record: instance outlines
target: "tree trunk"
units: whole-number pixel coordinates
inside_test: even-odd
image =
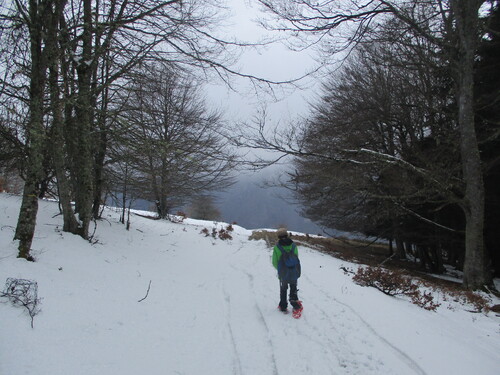
[[[478,26],[478,10],[481,2],[474,0],[453,0],[450,4],[456,21],[458,49],[458,56],[455,68],[455,82],[457,94],[458,112],[458,120],[460,131],[460,140],[463,175],[465,183],[465,194],[463,206],[466,222],[465,247],[464,274],[463,285],[468,289],[476,289],[492,282],[492,276],[487,267],[486,253],[484,243],[484,207],[485,201],[484,186],[481,162],[474,121],[473,94],[473,85],[474,59],[479,37]]]
[[[94,192],[92,208],[92,217],[96,220],[100,218],[100,209],[102,202],[102,193],[104,185],[104,180],[103,176],[104,168],[104,162],[106,150],[106,136],[107,135],[103,134],[98,142],[97,149],[94,165]]]
[[[82,55],[77,69],[78,77],[78,93],[76,103],[76,134],[78,141],[78,146],[76,158],[76,171],[74,171],[76,177],[77,191],[76,197],[79,217],[81,225],[79,234],[84,238],[88,240],[89,232],[89,225],[92,218],[93,192],[93,169],[92,142],[91,134],[92,130],[93,112],[92,108],[91,77],[93,60],[92,51],[92,4],[91,0],[84,0],[83,5],[84,15],[83,19],[82,48]]]
[[[31,246],[34,234],[36,223],[36,218],[38,209],[37,182],[30,177],[27,177],[25,183],[23,193],[23,198],[14,238],[15,240],[19,240],[18,251],[19,249],[18,257],[30,260],[34,260],[30,254]]]
[[[99,128],[99,135],[97,140],[96,138],[96,148],[94,166],[94,197],[93,201],[92,214],[94,219],[100,219],[100,207],[102,203],[102,199],[104,183],[104,179],[103,175],[104,171],[104,165],[107,147],[108,138],[107,136],[106,121],[104,118],[100,121]]]
[[[62,0],[56,2],[55,13],[51,14],[50,27],[47,37],[46,47],[48,52],[49,80],[50,102],[53,119],[52,128],[52,157],[57,181],[59,196],[59,201],[63,215],[63,231],[78,234],[79,230],[79,225],[72,208],[71,201],[71,187],[66,173],[65,148],[63,129],[63,105],[60,97],[59,76],[59,67],[60,57],[57,43],[59,33],[58,26],[58,22],[65,6],[66,0]]]
[[[44,53],[42,48],[44,3],[39,4],[36,0],[31,0],[29,4],[29,13],[30,17],[29,30],[30,38],[31,70],[29,114],[30,118],[27,129],[27,140],[26,144],[27,154],[27,165],[26,176],[21,207],[14,239],[19,240],[19,252],[18,257],[33,260],[31,256],[30,251],[35,229],[38,206],[39,183],[43,178],[43,151],[45,135],[45,130],[43,124],[43,100],[45,80],[46,65]]]
[[[435,268],[434,272],[438,273],[439,274],[443,274],[445,270],[444,266],[442,248],[439,246],[435,245],[431,245],[430,248],[432,261]]]
[[[406,259],[406,253],[404,243],[400,238],[399,236],[396,236],[395,242],[396,240],[396,246],[397,252],[399,259]]]
[[[125,167],[123,183],[122,194],[122,213],[120,218],[120,222],[125,225],[125,219],[127,203],[128,195],[128,180],[129,178],[128,163],[126,163]]]
[[[102,100],[97,122],[98,132],[95,137],[95,143],[94,178],[94,196],[92,212],[94,219],[99,219],[101,214],[100,207],[102,203],[103,191],[105,182],[104,177],[104,166],[108,143],[108,121],[109,85],[103,88],[102,96]],[[110,52],[105,50],[103,58],[103,69],[101,75],[102,84],[108,80],[110,73],[110,66],[112,63],[109,56]],[[100,31],[96,31],[95,40],[95,49],[103,48],[100,44],[101,35]],[[97,70],[93,71],[93,91],[97,91],[98,74]],[[94,94],[92,103],[93,107],[97,105],[95,96]]]

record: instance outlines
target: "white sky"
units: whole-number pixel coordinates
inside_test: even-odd
[[[304,115],[309,107],[307,102],[314,95],[312,79],[301,81],[299,89],[293,89],[289,86],[274,89],[274,96],[261,90],[257,92],[248,79],[235,78],[233,87],[237,92],[232,91],[222,83],[207,85],[207,98],[210,103],[224,111],[229,121],[249,121],[254,114],[258,111],[262,104],[266,104],[270,126],[284,125],[299,115]],[[236,66],[241,73],[253,75],[274,81],[284,81],[298,78],[313,69],[317,62],[311,57],[314,51],[300,52],[291,51],[280,43],[274,43],[266,47],[259,47],[258,50],[249,48],[241,56]],[[254,0],[227,0],[226,4],[231,10],[233,16],[226,21],[229,25],[227,37],[233,36],[242,41],[249,42],[257,42],[268,35],[274,36],[259,26],[255,20],[263,15],[259,10],[259,4]]]

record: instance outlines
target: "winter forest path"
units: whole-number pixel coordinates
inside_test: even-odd
[[[216,257],[207,253],[208,257],[203,263],[215,262],[214,267],[220,277],[220,292],[214,287],[209,294],[214,295],[223,294],[216,300],[224,300],[225,308],[223,319],[226,323],[224,328],[232,346],[233,364],[232,374],[426,374],[414,360],[386,340],[359,316],[355,313],[354,309],[329,294],[332,290],[341,289],[315,284],[314,275],[302,277],[299,282],[299,288],[306,307],[302,319],[294,320],[291,315],[283,315],[277,309],[279,290],[279,284],[270,262],[270,250],[261,243],[249,243],[245,238],[237,251],[231,251],[231,247]],[[314,252],[303,249],[304,258],[314,257]]]
[[[247,236],[234,235],[233,241],[225,242],[200,235],[197,228],[193,234],[198,237],[198,246],[178,246],[174,257],[164,264],[165,269],[152,278],[164,278],[165,285],[175,280],[176,287],[161,294],[168,294],[173,307],[164,313],[176,316],[169,321],[184,328],[176,331],[181,337],[172,338],[172,345],[168,347],[169,357],[185,359],[178,362],[178,373],[200,373],[204,370],[208,373],[247,375],[256,374],[364,374],[426,374],[414,360],[393,345],[360,317],[346,302],[342,302],[342,289],[337,285],[324,284],[316,278],[314,272],[307,273],[307,269],[316,262],[324,262],[323,256],[311,250],[301,249],[302,261],[305,267],[305,276],[299,280],[300,295],[305,305],[304,316],[297,321],[290,315],[283,315],[277,309],[279,292],[278,281],[270,260],[270,249],[262,242],[248,241]],[[191,368],[196,362],[186,358],[184,350],[188,346],[194,360],[204,353],[211,359],[200,362],[199,369]],[[341,295],[331,295],[336,289]]]

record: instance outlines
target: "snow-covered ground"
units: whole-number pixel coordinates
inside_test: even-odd
[[[33,252],[37,262],[33,263],[16,258],[16,242],[12,241],[20,203],[19,197],[0,194],[0,286],[10,277],[34,280],[38,283],[41,312],[35,316],[33,329],[25,309],[13,306],[3,297],[0,306],[0,375],[94,375],[243,374],[254,375],[277,374],[309,375],[374,374],[454,374],[498,375],[500,371],[500,318],[492,314],[474,314],[445,301],[436,312],[426,311],[404,300],[388,297],[372,288],[361,288],[339,269],[341,265],[356,267],[303,246],[299,248],[304,276],[299,281],[299,295],[305,306],[302,318],[297,320],[278,311],[278,282],[270,261],[271,251],[264,242],[249,240],[250,231],[235,226],[232,240],[224,241],[199,234],[203,228],[212,229],[214,223],[189,220],[179,224],[133,216],[131,231],[118,223],[118,213],[106,209],[103,221],[99,222],[93,244],[61,231],[61,217],[57,215],[57,203],[41,201]]]

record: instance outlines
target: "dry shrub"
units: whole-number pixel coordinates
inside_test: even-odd
[[[210,232],[207,228],[203,228],[200,233],[205,235],[205,237],[207,237],[211,235],[214,239],[218,238],[222,240],[231,240],[232,238],[231,234],[229,232],[229,227],[225,229],[221,228],[218,232],[216,228],[212,228],[211,234]],[[233,230],[232,226],[231,228],[231,232]]]
[[[434,301],[434,296],[429,292],[423,292],[419,289],[425,285],[419,280],[413,280],[401,271],[394,271],[378,267],[369,267],[360,267],[353,277],[353,281],[362,286],[368,286],[373,287],[390,296],[399,296],[403,295],[409,297],[414,304],[427,310],[434,311],[441,305]]]
[[[218,237],[222,240],[231,240],[232,238],[232,237],[228,231],[224,229],[220,229],[218,233]]]
[[[411,295],[411,301],[416,305],[430,311],[435,311],[441,304],[437,302],[434,301],[434,297],[433,296],[430,292],[418,290],[416,293]]]
[[[445,300],[451,299],[453,301],[459,303],[463,305],[468,305],[473,308],[472,312],[483,312],[487,313],[491,310],[490,301],[485,297],[477,293],[472,291],[458,290],[447,290],[445,294]]]
[[[273,239],[276,239],[276,235],[275,232],[271,232],[263,230],[255,230],[257,231],[253,231],[249,238],[251,240],[262,240],[262,239],[266,240],[271,237],[273,237]]]
[[[466,303],[472,305],[475,309],[476,312],[480,312],[482,311],[486,312],[486,313],[490,311],[491,307],[488,300],[484,297],[478,294],[471,291],[464,291],[463,293],[464,299]]]
[[[360,285],[373,287],[390,296],[407,295],[415,292],[419,288],[413,282],[400,271],[393,271],[377,267],[360,267],[353,277],[353,281]]]
[[[250,237],[248,238],[251,240],[265,240],[266,243],[268,247],[272,248],[276,242],[277,241],[276,232],[274,231],[259,230],[257,231],[253,231]]]

